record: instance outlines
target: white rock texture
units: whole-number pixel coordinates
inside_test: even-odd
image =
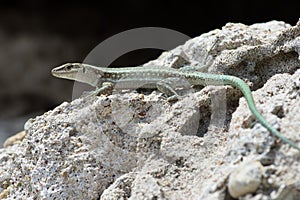
[[[295,196],[299,190],[300,170],[300,153],[274,137],[255,120],[240,92],[228,86],[208,86],[203,88],[193,88],[194,92],[186,94],[182,99],[175,103],[170,103],[164,100],[158,91],[144,94],[135,92],[118,93],[108,96],[92,97],[83,97],[68,103],[63,103],[53,110],[35,118],[26,124],[26,137],[21,141],[0,150],[0,199],[229,199],[228,185],[229,175],[235,173],[247,161],[261,164],[261,179],[257,187],[243,196],[237,195],[241,199],[270,199],[271,196],[283,198],[291,193]],[[228,23],[220,30],[215,30],[188,41],[184,45],[163,54],[156,60],[149,62],[144,66],[152,64],[177,68],[185,64],[203,66],[200,70],[237,76],[245,80],[251,87],[258,108],[270,124],[277,128],[287,137],[300,145],[300,63],[299,59],[300,39],[300,21],[294,27],[278,20],[265,23],[248,25]]]

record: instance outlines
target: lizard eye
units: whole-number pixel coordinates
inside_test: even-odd
[[[66,70],[70,71],[72,68],[72,66],[71,65],[67,65],[66,68]]]

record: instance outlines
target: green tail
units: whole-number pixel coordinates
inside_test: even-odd
[[[255,105],[251,90],[250,89],[248,85],[242,80],[236,77],[224,75],[222,75],[223,77],[224,82],[230,85],[237,87],[241,90],[244,95],[249,107],[249,108],[254,115],[264,127],[268,130],[274,135],[283,141],[287,144],[288,144],[292,147],[300,151],[300,147],[296,144],[285,137],[278,131],[270,125],[260,113],[257,109]]]

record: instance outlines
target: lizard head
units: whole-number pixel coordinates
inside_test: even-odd
[[[80,63],[67,63],[65,64],[60,66],[53,69],[52,70],[51,72],[53,76],[57,77],[62,78],[73,80],[75,80],[75,79],[78,74],[78,73],[82,72],[84,68],[82,67]]]
[[[53,76],[66,79],[73,80],[89,84],[95,87],[98,83],[100,78],[103,76],[102,71],[93,66],[87,64],[79,63],[67,63],[65,64],[60,66],[53,69],[52,70],[51,72]],[[97,71],[97,73],[94,72]]]

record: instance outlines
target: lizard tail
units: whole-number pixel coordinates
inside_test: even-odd
[[[234,86],[241,90],[244,95],[249,107],[249,108],[254,115],[264,127],[268,130],[274,135],[283,141],[287,144],[288,144],[292,147],[300,151],[300,147],[298,145],[282,135],[282,134],[269,124],[266,120],[260,113],[257,109],[255,105],[251,90],[250,89],[248,85],[242,80],[240,78],[227,75],[222,75],[223,79],[223,81],[227,84]]]

